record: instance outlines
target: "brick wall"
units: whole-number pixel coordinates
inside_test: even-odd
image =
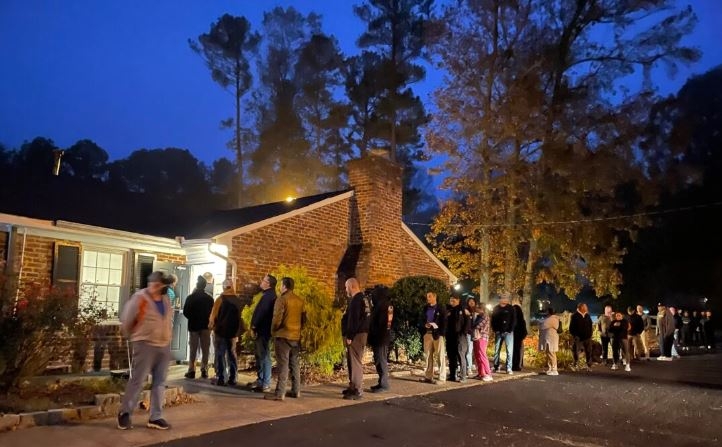
[[[3,266],[4,268],[4,263],[6,259],[7,254],[9,250],[8,244],[9,236],[8,232],[0,231],[0,274],[2,271]]]
[[[253,293],[249,284],[257,284],[263,275],[274,270],[279,264],[304,266],[308,271],[310,276],[321,282],[330,296],[334,295],[338,267],[348,245],[349,233],[350,199],[343,199],[336,202],[232,238],[229,257],[237,262],[237,290],[243,294]]]
[[[274,270],[280,264],[305,266],[313,278],[320,281],[333,296],[343,297],[343,273],[339,272],[341,262],[350,244],[355,245],[358,256],[350,270],[360,279],[363,288],[379,284],[391,285],[403,276],[428,275],[448,282],[448,276],[402,227],[402,168],[383,156],[373,155],[348,163],[349,181],[354,189],[354,196],[232,238],[229,257],[238,264],[236,289],[246,297],[255,292],[257,283],[264,274]],[[228,271],[230,277],[231,266],[229,262]]]
[[[400,278],[413,275],[427,275],[448,281],[447,275],[402,228],[402,167],[392,161],[382,152],[351,161],[348,165],[349,182],[354,189],[357,206],[360,231],[363,246],[357,266],[357,276],[365,288],[378,284],[391,285]]]
[[[186,256],[184,255],[164,253],[157,253],[151,253],[155,255],[158,262],[168,262],[178,264],[186,264]]]
[[[19,289],[21,293],[26,290],[33,287],[46,287],[51,284],[54,252],[54,242],[73,243],[65,240],[60,241],[44,237],[29,235],[25,238],[19,234],[15,242],[16,248],[15,260],[18,267],[22,259],[22,268],[19,283]],[[23,247],[23,238],[24,240],[24,250]],[[16,267],[15,271],[19,271]]]

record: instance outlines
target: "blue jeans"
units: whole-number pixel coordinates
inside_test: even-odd
[[[270,337],[261,335],[258,335],[255,341],[255,357],[258,373],[257,371],[258,384],[264,388],[270,387],[271,383],[272,366],[270,346]]]
[[[499,370],[501,349],[502,342],[504,342],[506,349],[506,366],[508,372],[512,371],[513,347],[513,333],[508,332],[502,333],[497,331],[495,338],[495,350],[493,360],[494,366],[494,370]]]
[[[225,338],[214,335],[215,359],[215,369],[218,380],[225,380],[226,366],[228,369],[228,383],[232,384],[236,383],[237,377],[237,363],[236,346],[237,338]]]

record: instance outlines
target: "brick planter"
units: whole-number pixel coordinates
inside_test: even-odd
[[[94,405],[83,406],[27,413],[13,414],[0,414],[0,432],[9,431],[36,426],[53,425],[58,425],[73,422],[116,416],[120,408],[122,394],[100,394],[95,396]],[[165,398],[164,403],[165,407],[186,402],[190,399],[182,387],[173,387],[165,389]],[[150,397],[150,390],[146,390],[141,393],[139,403],[148,402]]]

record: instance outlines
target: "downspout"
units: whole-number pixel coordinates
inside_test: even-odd
[[[231,264],[232,269],[231,276],[234,286],[236,285],[237,267],[237,262],[229,257],[217,252],[213,251],[212,247],[212,243],[208,243],[207,248],[208,252],[222,259]]]
[[[18,275],[15,300],[13,308],[13,315],[17,315],[17,308],[19,300],[19,293],[21,285],[21,280],[23,271],[24,259],[24,253],[26,244],[27,232],[27,227],[23,227],[23,234],[22,245],[20,255],[20,261]]]

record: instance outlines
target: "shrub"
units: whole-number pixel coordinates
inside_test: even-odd
[[[16,299],[16,279],[1,275],[0,280],[0,332],[2,336],[0,347],[0,392],[4,392],[17,386],[23,378],[41,374],[52,360],[68,358],[74,348],[85,345],[90,339],[92,328],[106,317],[106,311],[92,298],[79,302],[78,295],[75,290],[51,287],[32,286],[27,288],[20,299]]]
[[[315,375],[329,376],[333,373],[334,367],[342,361],[344,347],[341,332],[341,311],[334,306],[333,298],[328,295],[318,281],[309,276],[307,270],[301,267],[290,267],[281,265],[272,274],[280,281],[282,277],[294,278],[295,284],[294,292],[305,301],[306,322],[302,330],[301,350],[301,366],[304,377]],[[250,328],[251,317],[261,295],[259,294],[253,297],[252,303],[243,310],[242,316],[246,327]],[[253,341],[249,334],[244,334],[242,342],[245,347],[253,351]]]
[[[423,345],[418,326],[426,299],[427,292],[436,292],[438,304],[444,306],[448,303],[449,295],[449,288],[446,283],[438,279],[426,276],[414,276],[400,279],[393,286],[390,291],[391,301],[394,307],[394,315],[393,328],[395,335],[393,343],[393,347],[398,360],[399,350],[403,350],[409,360],[415,361],[423,357]]]

